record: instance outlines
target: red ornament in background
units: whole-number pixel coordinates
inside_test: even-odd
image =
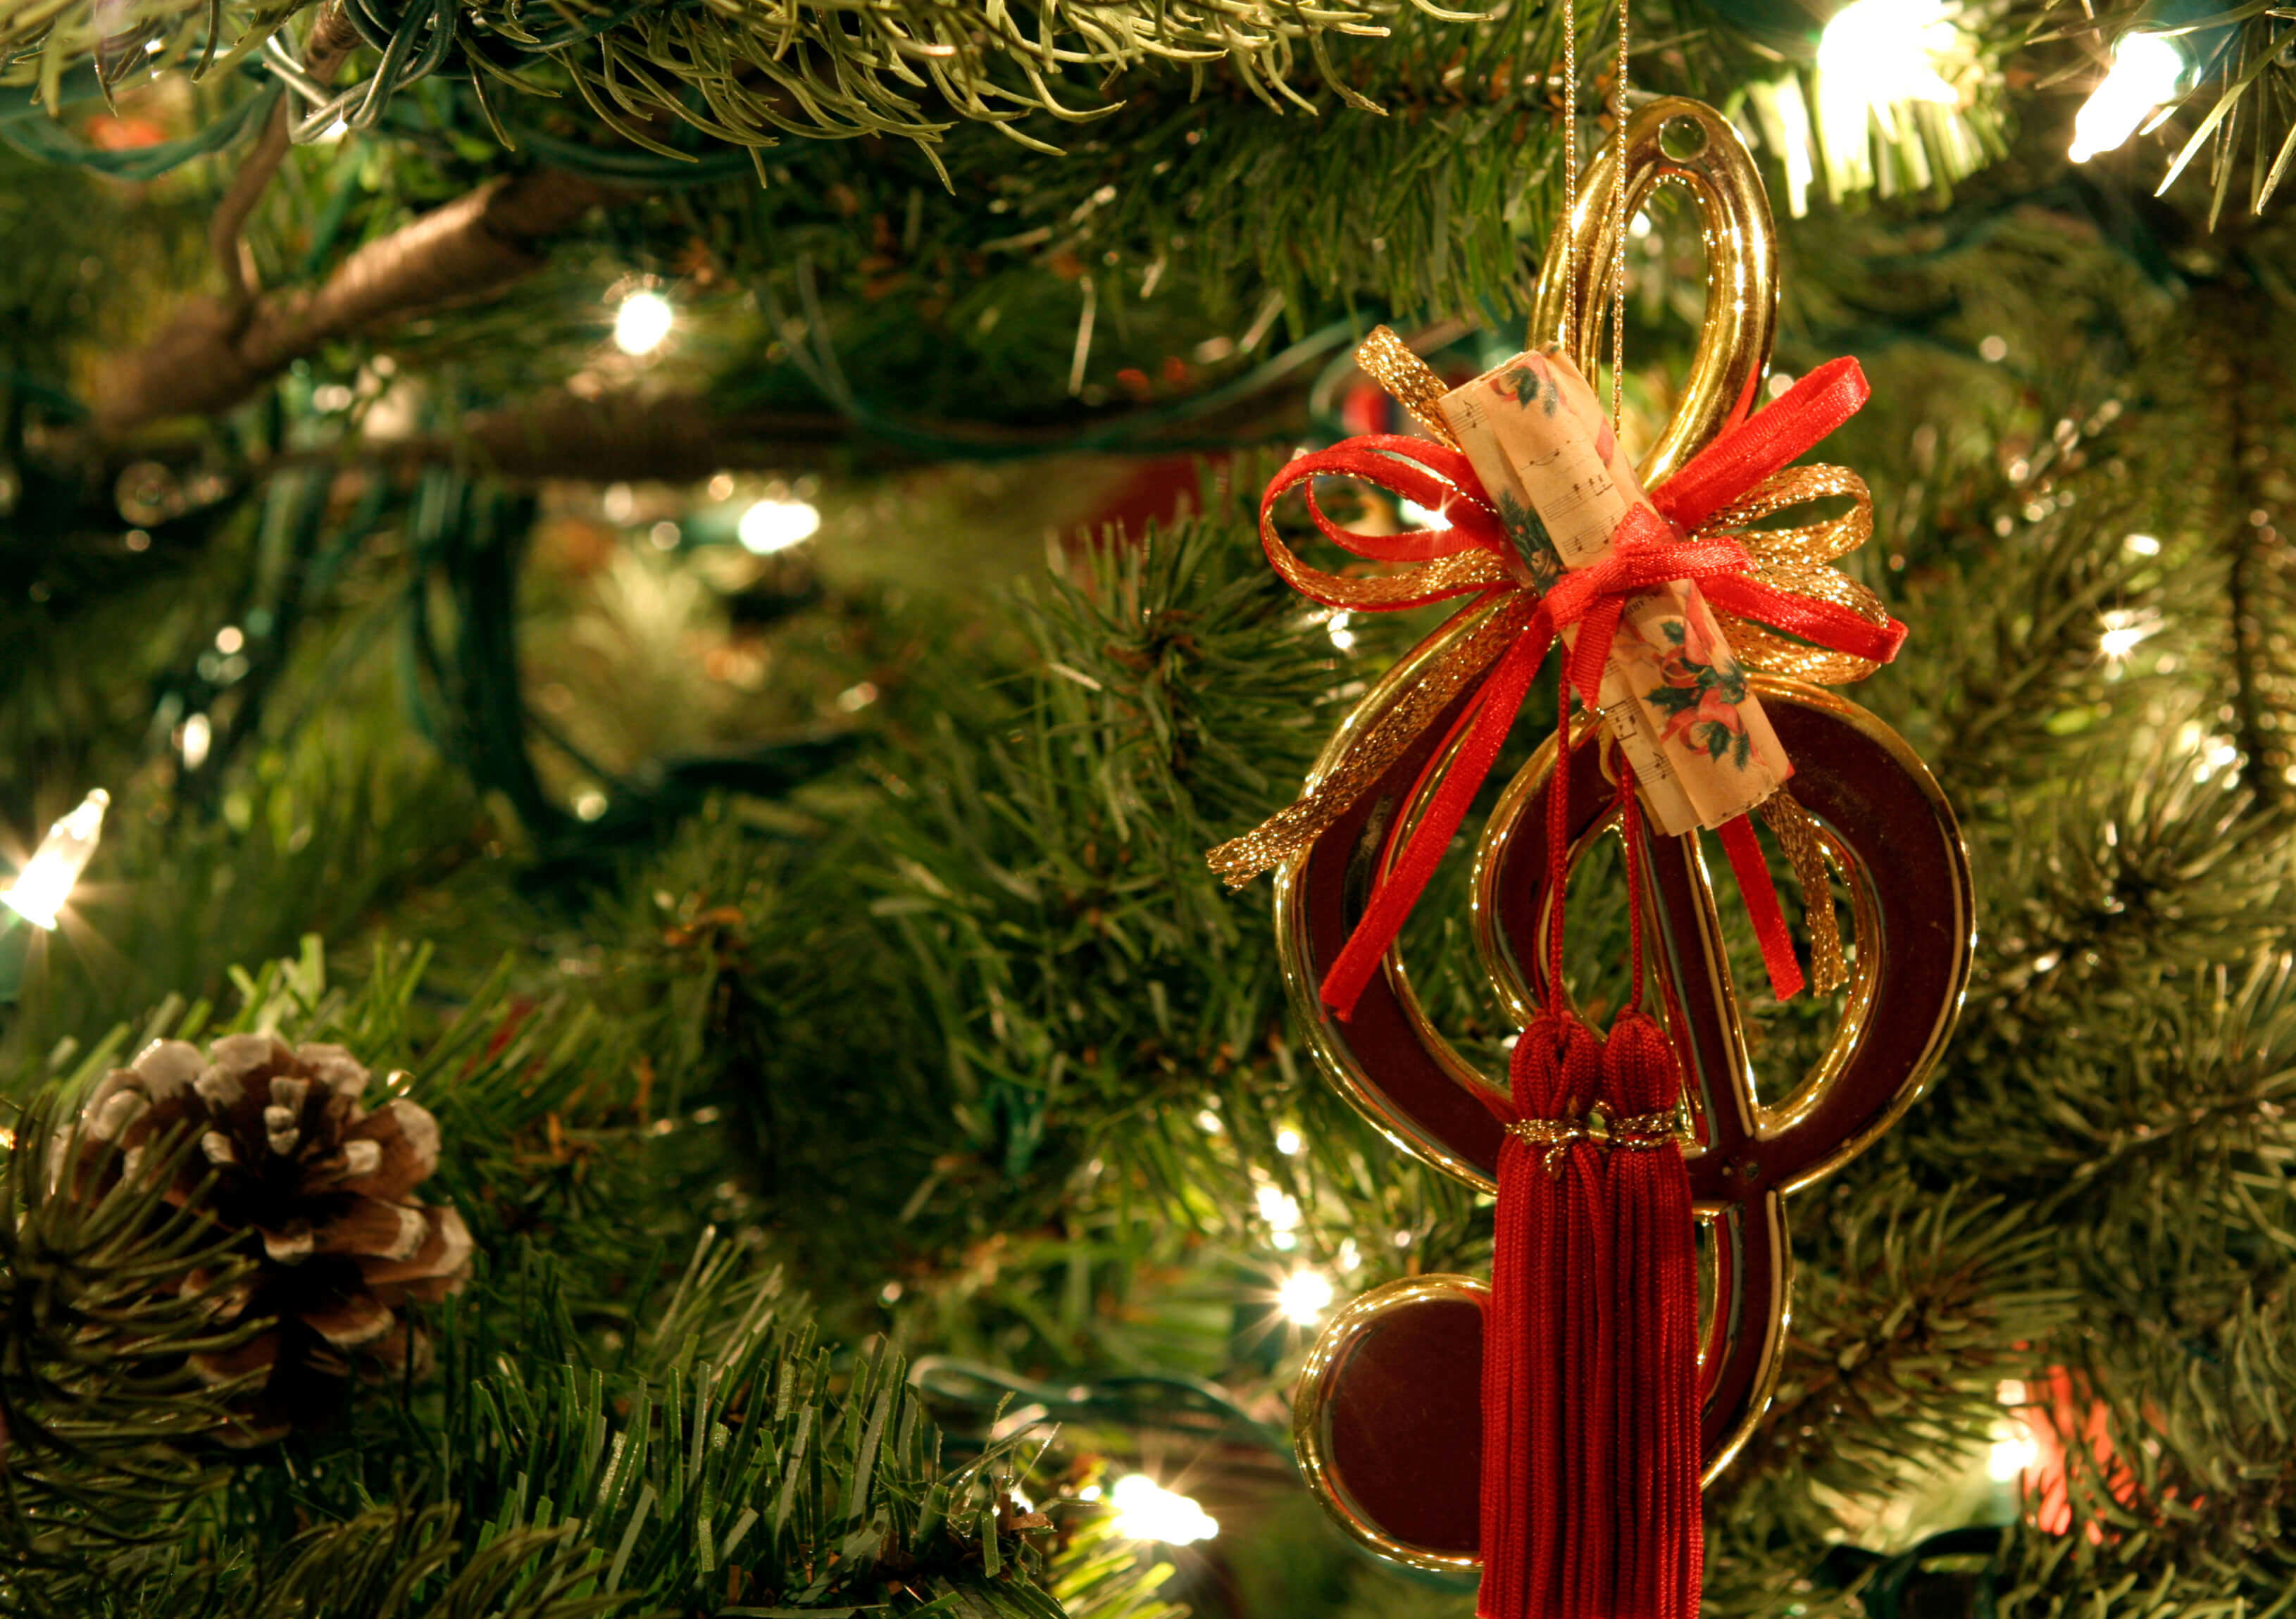
[[[87,120],[83,131],[89,144],[103,151],[129,151],[156,145],[168,138],[167,129],[155,119],[131,114],[119,115],[100,114]]]
[[[2107,1499],[2122,1509],[2136,1508],[2144,1493],[2134,1470],[2115,1452],[2109,1407],[2090,1391],[2085,1378],[2056,1367],[2040,1383],[2025,1386],[2025,1401],[2015,1412],[2034,1444],[2034,1460],[2021,1479],[2025,1510],[2038,1527],[2053,1534],[2068,1534],[2074,1529],[2077,1496],[2088,1538],[2102,1541],[2104,1533],[2095,1518]]]
[[[1225,476],[1228,458],[1174,454],[1144,458],[1135,462],[1098,495],[1088,515],[1074,526],[1071,537],[1088,546],[1097,544],[1111,529],[1137,543],[1153,527],[1162,529],[1201,510],[1205,479]]]
[[[1345,388],[1340,405],[1340,423],[1349,435],[1399,434],[1412,430],[1407,414],[1392,397],[1367,378]]]
[[[1414,420],[1409,409],[1360,364],[1333,368],[1320,380],[1310,397],[1310,412],[1318,422],[1336,422],[1343,436],[1387,435],[1433,437]],[[1480,369],[1460,356],[1461,340],[1472,335],[1476,329],[1463,321],[1445,321],[1414,331],[1413,348],[1427,356],[1447,388],[1470,381]]]

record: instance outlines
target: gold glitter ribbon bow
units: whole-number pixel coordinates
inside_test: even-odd
[[[1367,434],[1294,459],[1270,482],[1260,508],[1261,544],[1275,570],[1304,596],[1342,611],[1398,611],[1462,595],[1472,597],[1437,634],[1461,631],[1438,662],[1374,723],[1357,732],[1300,797],[1248,833],[1210,850],[1207,861],[1234,887],[1285,862],[1312,843],[1382,778],[1458,695],[1482,679],[1538,619],[1541,595],[1440,410],[1441,380],[1390,330],[1382,326],[1358,348],[1357,361],[1434,438]],[[1785,465],[1857,410],[1868,393],[1854,360],[1823,365],[1766,409],[1724,433],[1650,495],[1674,534],[1692,542],[1728,540],[1744,550],[1749,566],[1724,579],[1702,579],[1702,587],[1740,661],[1749,666],[1827,685],[1862,680],[1894,654],[1906,634],[1870,590],[1827,566],[1871,537],[1874,511],[1864,479],[1844,467]],[[1314,478],[1354,477],[1439,516],[1445,526],[1389,536],[1361,535],[1331,522],[1316,500]],[[1362,560],[1389,567],[1381,573],[1332,573],[1303,562],[1275,527],[1276,503],[1300,487],[1316,530]],[[1824,852],[1807,814],[1780,793],[1762,805],[1808,894],[1824,892]],[[1830,905],[1810,905],[1814,961],[1821,990],[1840,981],[1840,952]],[[1755,527],[1780,512],[1842,496],[1851,503],[1841,515],[1784,527]]]

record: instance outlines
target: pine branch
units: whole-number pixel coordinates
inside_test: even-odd
[[[2290,1361],[2292,1302],[2285,1291],[2258,1291],[2225,1320],[2206,1328],[2161,1321],[2116,1353],[2106,1375],[2079,1363],[2046,1413],[2063,1442],[2063,1476],[2040,1504],[2041,1523],[2019,1526],[2001,1560],[1999,1613],[2031,1615],[2209,1615],[2265,1608],[2284,1601],[2296,1574],[2296,1476],[2287,1443],[2296,1369]]]
[[[212,1317],[243,1269],[195,1214],[170,1206],[167,1193],[176,1165],[197,1150],[187,1138],[154,1147],[144,1178],[122,1181],[95,1198],[81,1192],[83,1157],[97,1149],[68,1109],[91,1074],[117,1050],[117,1041],[101,1046],[70,1083],[45,1089],[20,1108],[12,1146],[0,1168],[0,1425],[7,1456],[0,1473],[0,1521],[19,1593],[85,1591],[96,1560],[167,1539],[168,1517],[218,1482],[187,1448],[229,1420],[222,1398],[189,1372],[187,1355],[229,1347],[254,1333],[260,1323],[221,1329]],[[70,1604],[41,1598],[33,1611],[70,1612]],[[202,1286],[178,1286],[204,1271]]]
[[[656,117],[675,119],[736,146],[769,147],[780,133],[818,138],[899,137],[930,148],[956,122],[980,122],[1037,151],[1054,148],[1016,127],[1032,115],[1086,127],[1117,104],[1103,99],[1116,77],[1148,70],[1199,74],[1217,63],[1269,107],[1309,105],[1292,81],[1305,76],[1363,105],[1329,55],[1332,37],[1384,34],[1394,0],[1330,6],[1293,0],[1148,5],[1042,1],[1024,14],[991,13],[945,0],[911,6],[898,18],[816,0],[779,0],[741,18],[660,5],[537,21],[513,4],[491,4],[436,21],[425,12],[392,19],[365,106],[372,112],[415,77],[414,59],[460,44],[472,80],[531,95],[546,76],[568,78],[599,122],[652,151],[667,150],[647,127]],[[51,70],[117,53],[116,20],[78,16],[40,0],[13,0],[0,11],[0,47],[12,59],[37,49]],[[153,36],[233,39],[242,53],[313,2],[180,7],[151,20]],[[1457,23],[1476,20],[1421,2],[1423,11]]]
[[[251,255],[242,239],[243,228],[290,151],[292,105],[283,94],[219,204],[209,229],[209,245],[225,280],[230,308],[242,311],[257,293]],[[361,41],[339,0],[324,0],[304,45],[303,72],[314,84],[324,86]]]
[[[2169,129],[2183,139],[2164,170],[2158,190],[2164,194],[2206,152],[2206,221],[2211,231],[2219,224],[2238,184],[2244,180],[2249,213],[2260,216],[2284,183],[2296,152],[2296,120],[2289,116],[2296,75],[2286,55],[2283,20],[2269,0],[2251,0],[2200,15],[2159,15],[2129,0],[2102,5],[2057,0],[2039,7],[2029,29],[2036,44],[2076,41],[2084,53],[2045,77],[2044,83],[2102,76],[2099,69],[2111,61],[2112,45],[2131,29],[2167,33],[2190,63],[2193,86]]]
[[[189,300],[150,347],[115,362],[97,389],[94,419],[99,434],[117,437],[168,416],[225,411],[322,343],[443,304],[488,297],[537,269],[543,261],[536,246],[613,195],[610,189],[577,176],[546,169],[493,181],[357,251],[316,290],[267,294],[243,310],[207,298]]]
[[[0,1172],[23,1216],[0,1222],[0,1278],[13,1316],[0,1390],[10,1397],[11,1607],[70,1615],[381,1613],[566,1619],[631,1608],[950,1607],[999,1619],[1061,1619],[1046,1585],[1058,1578],[1005,1494],[1013,1443],[954,1464],[888,1345],[853,1359],[819,1345],[800,1310],[742,1247],[705,1234],[666,1299],[636,1293],[616,1320],[636,1340],[627,1353],[596,1340],[601,1273],[627,1268],[634,1244],[626,1232],[589,1268],[586,1240],[549,1233],[562,1260],[515,1251],[484,1211],[532,1175],[515,1153],[525,1118],[575,1119],[578,1093],[601,1088],[595,1026],[544,1010],[504,1026],[505,979],[474,988],[469,1010],[421,1051],[409,1088],[439,1104],[452,1180],[497,1262],[447,1312],[442,1410],[373,1390],[348,1412],[349,1430],[294,1438],[295,1472],[258,1455],[238,1474],[230,1513],[205,1516],[187,1505],[223,1476],[184,1448],[215,1417],[199,1394],[160,1374],[209,1338],[204,1293],[178,1297],[168,1278],[209,1255],[184,1248],[192,1216],[157,1220],[159,1190],[90,1206],[46,1188],[45,1116]],[[379,1059],[402,1050],[415,1030],[423,954],[382,955],[362,983],[332,984],[316,949],[241,978],[242,1006],[220,1026],[332,1034]],[[1080,1612],[1163,1618],[1149,1578],[1103,1580],[1079,1582]],[[146,1034],[201,1029],[206,1010],[172,1006],[155,1012]],[[124,1029],[89,1055],[64,1085],[73,1092],[128,1043]],[[612,1218],[592,1207],[578,1218],[588,1239],[614,1237]],[[630,1197],[642,1207],[664,1195],[656,1185]]]
[[[1144,1263],[1181,1262],[1177,1231],[1244,1244],[1278,1193],[1300,1210],[1302,1251],[1336,1261],[1344,1244],[1363,1286],[1411,1265],[1472,1264],[1488,1233],[1464,1190],[1404,1162],[1324,1084],[1283,1031],[1283,989],[1261,896],[1225,893],[1202,851],[1292,795],[1347,690],[1394,633],[1373,626],[1352,658],[1267,575],[1243,521],[1222,514],[1076,558],[1070,577],[996,609],[1027,641],[1017,665],[961,641],[898,674],[876,674],[887,738],[849,781],[794,807],[820,820],[809,846],[743,832],[733,815],[707,817],[671,854],[636,878],[614,928],[631,943],[610,976],[630,1013],[652,1017],[656,1060],[748,1124],[760,1199],[816,1289],[873,1294],[891,1273],[919,1303],[963,1297],[976,1310],[1013,1308],[1049,1364],[1073,1364],[1087,1342],[1124,1356],[1125,1321],[1083,1296],[1055,1321],[1027,1298],[1031,1271],[1090,1263],[1120,1293]],[[984,1265],[1016,1280],[993,1301],[980,1296]],[[1144,1229],[1128,1209],[1144,1197],[1168,1216]],[[1218,1375],[1227,1349],[1213,1340],[1203,1370]],[[1296,1156],[1276,1145],[1288,1129],[1307,1143]]]
[[[566,1526],[593,1548],[588,1566],[600,1592],[628,1591],[684,1609],[729,1593],[754,1607],[836,1609],[914,1603],[963,1592],[1003,1613],[1056,1614],[1037,1589],[1044,1562],[999,1513],[1013,1445],[999,1443],[962,1467],[941,1460],[942,1441],[886,1345],[845,1363],[821,1348],[774,1278],[746,1274],[734,1251],[705,1236],[678,1287],[651,1321],[636,1372],[612,1375],[584,1364],[562,1328],[549,1267],[531,1264],[513,1285],[528,1296],[517,1348],[485,1328],[449,1338],[445,1375],[453,1395],[442,1435],[453,1494],[467,1515],[500,1533]]]
[[[2034,1371],[2031,1352],[2012,1346],[2045,1341],[2073,1315],[2074,1294],[2047,1283],[2050,1236],[2005,1198],[1970,1199],[1926,1192],[1907,1176],[1884,1176],[1837,1193],[1803,1215],[1823,1219],[1820,1230],[1803,1231],[1792,1324],[1778,1388],[1743,1461],[1746,1473],[1799,1492],[1814,1484],[1846,1495],[1882,1500],[1942,1452],[1969,1453],[1986,1440],[1997,1414],[1997,1383]],[[1745,1476],[1734,1472],[1721,1484],[1725,1497],[1744,1485]]]
[[[2222,446],[2215,525],[2228,559],[2224,606],[2228,621],[2234,735],[2241,754],[2240,773],[2259,811],[2269,816],[2288,804],[2290,752],[2273,727],[2285,695],[2286,674],[2274,656],[2276,619],[2273,574],[2286,571],[2288,544],[2277,530],[2272,458],[2279,445],[2275,408],[2284,376],[2280,365],[2253,341],[2251,300],[2220,281],[2200,288],[2194,298],[2193,323],[2208,349],[2204,362]]]

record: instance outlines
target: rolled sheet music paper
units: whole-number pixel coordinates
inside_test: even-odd
[[[1757,806],[1789,779],[1793,770],[1697,585],[1677,580],[1639,593],[1626,606],[1600,689],[1600,710],[1632,766],[1651,822],[1668,836],[1718,826]],[[1589,385],[1560,352],[1524,353],[1442,397],[1438,405],[1499,512],[1528,576],[1543,594],[1570,570],[1587,568],[1609,555],[1622,518],[1649,500]],[[1562,631],[1566,644],[1575,646],[1578,627]]]

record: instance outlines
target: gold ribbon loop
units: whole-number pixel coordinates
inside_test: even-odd
[[[1301,561],[1281,539],[1273,539],[1265,546],[1272,566],[1284,580],[1301,593],[1344,610],[1381,611],[1415,606],[1428,599],[1513,583],[1502,560],[1487,552],[1475,552],[1412,565],[1409,572],[1356,576],[1330,573]]]
[[[1463,448],[1442,414],[1439,402],[1447,390],[1439,375],[1390,329],[1381,324],[1358,346],[1355,357],[1358,367],[1381,386],[1431,436],[1454,450]]]
[[[1849,980],[1838,919],[1834,911],[1827,858],[1817,823],[1793,797],[1790,785],[1759,805],[1759,812],[1775,835],[1787,857],[1803,896],[1806,926],[1810,942],[1810,980],[1816,993],[1830,993]]]
[[[1709,518],[1701,531],[1730,531],[1754,558],[1753,577],[1781,591],[1839,605],[1877,625],[1889,623],[1888,611],[1872,590],[1824,564],[1862,546],[1873,535],[1874,517],[1871,495],[1862,477],[1844,467],[1818,465],[1790,468],[1767,480],[1748,496]],[[1863,680],[1881,666],[1871,659],[1800,642],[1760,624],[1717,609],[1716,619],[1740,660],[1750,666],[1821,684],[1845,684]],[[1835,518],[1769,530],[1747,527],[1767,517],[1817,501],[1845,496],[1853,501],[1849,510]]]
[[[1423,733],[1437,715],[1521,635],[1536,608],[1525,593],[1507,598],[1447,656],[1434,666],[1376,724],[1351,740],[1334,768],[1308,782],[1302,797],[1246,834],[1209,851],[1208,862],[1231,888],[1241,887],[1259,873],[1277,867],[1310,845],[1363,797]]]

